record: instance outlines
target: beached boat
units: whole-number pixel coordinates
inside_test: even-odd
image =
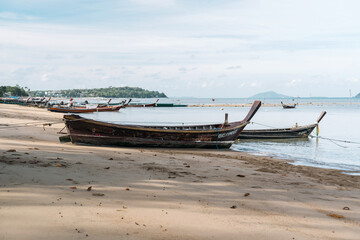
[[[51,100],[51,96],[50,98],[46,98],[44,97],[40,98],[26,97],[28,98],[18,97],[15,96],[13,97],[0,98],[0,103],[12,104],[23,105],[39,107],[45,107],[47,103]]]
[[[132,100],[132,99],[127,100],[129,101],[123,100],[122,102],[114,104],[115,103],[110,103],[111,99],[106,103],[108,104],[98,104],[98,107],[105,107],[109,106],[107,107],[112,106],[119,105],[123,106],[120,108],[124,108],[128,106]]]
[[[48,110],[52,112],[67,113],[88,113],[97,112],[114,111],[118,111],[119,109],[124,107],[124,105],[119,105],[117,106],[108,106],[91,108],[77,107],[71,107],[53,106],[48,108]]]
[[[288,109],[295,108],[297,104],[296,103],[294,104],[284,104],[282,101],[281,104],[284,109]]]
[[[261,101],[255,101],[252,106],[246,117],[241,121],[229,123],[226,115],[224,123],[208,125],[176,126],[148,126],[132,125],[114,124],[83,118],[77,115],[64,115],[65,124],[71,139],[72,143],[98,145],[136,146],[157,147],[185,147],[208,148],[229,148],[233,142],[255,114],[261,105]]]
[[[116,106],[110,106],[98,107],[96,108],[96,112],[112,111],[116,111],[120,110],[120,109],[125,107],[125,105],[118,105]]]
[[[91,113],[96,111],[96,108],[91,108],[73,107],[55,106],[51,106],[53,107],[48,107],[48,110],[52,112],[67,113]]]
[[[269,129],[247,130],[243,130],[240,134],[238,138],[241,139],[276,139],[297,138],[304,138],[309,136],[309,135],[319,123],[325,115],[326,113],[327,112],[323,111],[315,124],[313,124],[302,126],[296,126],[292,128],[279,128]]]
[[[128,105],[127,107],[155,107],[157,103],[159,100],[158,98],[155,103],[148,104],[138,103],[133,103]]]

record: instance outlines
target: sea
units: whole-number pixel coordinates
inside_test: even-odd
[[[289,104],[296,103],[300,104],[294,109],[284,109],[280,106],[262,106],[245,129],[263,129],[292,127],[296,125],[306,125],[315,123],[322,111],[328,112],[320,123],[318,137],[315,130],[309,138],[301,139],[271,140],[242,140],[233,144],[230,150],[244,152],[255,155],[270,156],[277,158],[290,160],[291,164],[343,170],[345,174],[360,175],[360,98],[297,98],[295,99],[257,99],[266,104],[278,104],[282,101]],[[171,103],[181,105],[190,105],[213,104],[222,105],[215,107],[165,107],[131,108],[122,109],[118,112],[104,112],[89,114],[83,114],[83,117],[114,123],[146,125],[180,125],[220,123],[224,121],[225,112],[229,114],[229,121],[238,121],[244,118],[251,107],[223,107],[227,104],[251,104],[255,99],[239,98],[221,98],[217,99],[205,98],[168,98],[159,100],[159,103]],[[136,103],[153,103],[157,99],[132,99]],[[124,99],[113,99],[112,102],[119,102]],[[107,98],[101,101],[106,102]],[[90,101],[100,101],[96,99]]]

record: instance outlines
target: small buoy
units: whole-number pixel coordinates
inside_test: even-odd
[[[212,99],[212,101],[215,101],[215,99]]]
[[[219,109],[222,110],[224,110],[224,108]]]

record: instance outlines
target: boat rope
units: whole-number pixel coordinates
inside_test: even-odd
[[[59,134],[68,134],[63,132],[63,131],[66,127],[66,124],[59,132],[56,133]]]
[[[277,127],[272,126],[259,123],[255,122],[249,122],[252,124],[256,124],[262,126],[271,128],[275,129],[279,128]]]
[[[219,134],[220,128],[216,128],[217,132],[216,146],[216,149],[220,151],[222,150],[218,147]]]
[[[5,130],[15,128],[26,127],[41,126],[42,124],[43,128],[46,126],[52,126],[54,124],[59,124],[64,122],[29,122],[27,123],[21,123],[10,125],[0,125],[0,130]]]
[[[334,144],[340,147],[345,148],[349,148],[347,146],[343,146],[330,139],[325,139],[328,140]]]
[[[333,142],[334,144],[344,148],[348,148],[345,146],[343,146],[335,142],[349,143],[352,144],[356,144],[360,145],[360,142],[351,141],[347,140],[342,140],[329,138],[318,136],[308,135],[312,138],[317,138],[327,140]]]

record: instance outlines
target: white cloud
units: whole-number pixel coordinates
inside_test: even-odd
[[[21,14],[13,12],[0,12],[0,19],[15,20],[36,20],[40,19],[39,17],[35,17],[35,16]]]
[[[241,69],[241,66],[239,65],[235,65],[237,66],[231,66],[227,67],[227,69],[232,70],[237,69]]]
[[[49,74],[42,74],[41,79],[41,81],[46,82],[49,80],[48,75]]]
[[[161,9],[162,8],[174,7],[176,5],[176,1],[174,0],[131,0],[131,2],[137,5],[145,7],[149,7]]]
[[[263,84],[257,81],[254,81],[250,83],[250,86],[254,88],[262,87],[260,86]]]
[[[348,78],[347,81],[354,83],[358,83],[359,81],[359,79],[354,77],[350,77],[352,78]]]
[[[89,87],[101,87],[101,76],[105,82],[113,81],[113,86],[128,85],[152,88],[160,91],[169,90],[168,95],[175,96],[207,96],[244,97],[260,91],[276,88],[295,96],[308,94],[307,86],[311,83],[322,87],[319,94],[326,96],[339,94],[341,87],[348,89],[359,83],[358,72],[360,49],[357,44],[360,40],[360,14],[354,13],[360,4],[356,1],[349,1],[345,4],[321,0],[314,2],[309,0],[290,2],[285,0],[273,1],[209,1],[206,5],[193,1],[156,0],[133,0],[129,2],[116,4],[116,9],[106,9],[107,4],[91,1],[76,6],[96,4],[102,6],[98,12],[90,6],[81,12],[82,16],[94,19],[88,23],[77,22],[79,12],[74,7],[74,18],[55,19],[53,12],[46,13],[50,20],[46,22],[40,15],[35,24],[31,16],[6,10],[0,13],[0,81],[19,82],[33,89],[48,88],[70,88],[82,85]],[[30,1],[27,6],[48,1]],[[109,16],[98,17],[99,12]],[[58,1],[57,6],[61,7],[62,1]],[[47,4],[40,4],[43,10]],[[224,84],[219,82],[226,78]]]
[[[303,81],[300,79],[295,79],[291,80],[291,81],[287,83],[287,85],[293,87],[298,85]]]

